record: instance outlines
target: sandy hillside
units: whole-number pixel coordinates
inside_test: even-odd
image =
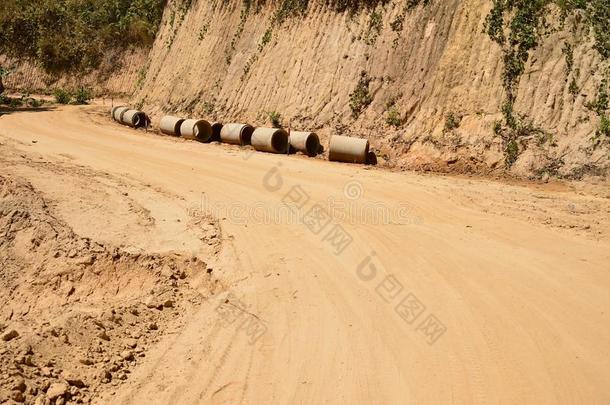
[[[610,304],[610,191],[605,183],[504,183],[485,180],[400,173],[295,156],[276,156],[218,144],[203,145],[124,128],[110,120],[106,105],[17,111],[0,116],[0,266],[0,296],[5,304],[0,312],[0,401],[38,403],[78,402],[139,404],[152,403],[447,403],[602,404],[610,402],[610,325],[607,308]]]

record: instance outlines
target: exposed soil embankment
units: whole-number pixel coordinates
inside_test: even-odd
[[[179,328],[187,314],[202,303],[207,296],[220,288],[218,284],[212,283],[209,266],[199,258],[182,253],[150,254],[128,251],[122,247],[78,235],[60,216],[54,204],[27,181],[8,170],[0,175],[0,300],[4,303],[0,311],[0,402],[10,401],[32,403],[88,402],[105,390],[111,390],[129,378],[130,372],[146,355],[147,349],[174,328]],[[80,188],[76,182],[72,194],[78,198]],[[90,217],[89,225],[100,222]]]
[[[341,11],[322,1],[277,2],[169,0],[156,40],[147,58],[143,51],[108,60],[105,66],[115,67],[111,75],[104,69],[79,79],[102,92],[132,94],[132,104],[142,106],[157,119],[165,113],[228,121],[243,121],[258,125],[269,124],[270,119],[298,129],[317,130],[325,144],[332,133],[370,138],[380,164],[405,169],[484,174],[503,172],[530,178],[560,177],[578,179],[591,175],[607,177],[610,161],[607,115],[608,104],[603,102],[608,81],[608,64],[595,49],[592,31],[577,11],[565,18],[554,3],[543,10],[546,25],[521,27],[538,45],[528,51],[522,73],[510,79],[505,50],[485,32],[485,24],[494,3],[488,0],[410,1],[369,2],[378,6]],[[6,80],[10,87],[39,87],[54,81],[27,64]],[[502,130],[501,123],[506,121],[507,81],[515,98],[511,103],[512,134]],[[507,36],[510,31],[510,13],[506,13],[503,28]],[[62,77],[56,84],[75,84],[72,77]]]
[[[170,1],[146,68],[146,77],[132,99],[158,117],[163,111],[229,121],[239,120],[268,125],[271,114],[288,127],[318,130],[325,144],[330,134],[344,134],[370,138],[382,164],[409,169],[483,173],[508,171],[519,176],[581,178],[589,174],[607,175],[609,165],[608,140],[594,141],[600,118],[586,104],[596,100],[605,65],[593,45],[588,29],[569,31],[576,24],[571,16],[562,26],[557,8],[549,7],[549,33],[540,36],[538,47],[531,50],[515,92],[514,115],[526,117],[518,124],[525,128],[514,141],[502,137],[496,123],[503,120],[502,108],[506,100],[503,50],[483,29],[493,2],[486,0],[429,1],[407,9],[404,1],[392,1],[372,9],[341,12],[312,0],[304,12],[296,17],[281,17],[279,5],[271,1],[261,8],[245,6],[249,3],[236,0],[227,2],[199,1],[184,9],[180,0]]]

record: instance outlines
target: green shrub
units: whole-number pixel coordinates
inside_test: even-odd
[[[281,120],[281,114],[276,111],[271,111],[267,113],[270,122],[274,128],[281,128],[282,125]]]
[[[390,28],[391,28],[393,32],[401,32],[403,29],[404,25],[404,21],[405,15],[403,14],[399,14],[390,24]]]
[[[149,68],[150,63],[150,61],[147,65],[138,70],[138,77],[136,83],[136,87],[137,89],[141,89],[144,84]]]
[[[374,10],[370,15],[367,30],[364,35],[364,42],[368,45],[373,45],[375,44],[380,33],[383,27],[382,14]]]
[[[505,153],[505,162],[506,166],[510,168],[517,160],[519,156],[520,152],[519,150],[519,146],[516,140],[511,140],[506,144]]]
[[[349,104],[352,111],[353,118],[357,118],[361,114],[366,107],[372,103],[373,99],[369,91],[369,84],[371,80],[366,72],[362,71],[359,81],[356,86],[354,90],[350,95],[350,102]]]
[[[8,106],[12,108],[17,108],[22,106],[23,104],[23,100],[19,98],[8,98]]]
[[[59,89],[59,88],[54,91],[54,93],[55,101],[60,104],[69,104],[71,101],[72,97],[70,93],[64,89]]]
[[[494,134],[500,136],[502,135],[503,128],[502,121],[500,120],[498,120],[494,122],[493,126],[493,130]]]
[[[214,112],[215,108],[215,103],[210,101],[207,101],[203,103],[203,111],[207,114],[211,114]]]
[[[395,107],[390,107],[387,112],[386,123],[392,126],[397,127],[399,127],[403,124],[402,119],[398,111]]]
[[[591,102],[586,103],[585,107],[596,113],[600,117],[609,109],[610,105],[610,97],[608,93],[608,84],[606,80],[603,80],[598,89],[597,95],[595,100]]]
[[[74,103],[79,105],[88,104],[88,103],[92,98],[92,94],[91,90],[88,89],[81,86],[75,91],[74,96]]]
[[[610,138],[610,120],[606,115],[602,115],[600,118],[600,123],[598,128],[596,132],[596,137],[604,137]]]
[[[28,101],[28,105],[33,108],[38,108],[42,106],[44,102],[44,101],[32,98],[29,98]]]
[[[444,132],[448,132],[458,128],[460,127],[462,117],[461,117],[457,115],[453,112],[448,112],[445,117],[445,119]]]

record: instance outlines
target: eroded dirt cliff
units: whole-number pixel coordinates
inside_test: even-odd
[[[493,4],[490,0],[408,1],[380,2],[374,7],[340,11],[320,1],[298,2],[266,2],[201,0],[197,1],[170,0],[166,8],[161,29],[146,62],[132,64],[108,83],[107,89],[115,92],[117,83],[133,93],[132,102],[151,112],[156,119],[165,111],[227,121],[241,120],[260,125],[269,122],[271,116],[285,126],[315,130],[325,138],[334,133],[370,138],[381,163],[400,168],[483,173],[508,171],[516,175],[540,178],[551,176],[578,178],[588,175],[607,175],[610,166],[608,134],[600,134],[600,116],[591,105],[600,97],[606,63],[595,49],[591,32],[580,24],[578,13],[561,18],[559,8],[550,6],[544,24],[546,31],[531,51],[515,89],[514,114],[521,119],[515,136],[504,136],[499,124],[503,119],[502,109],[506,100],[505,61],[502,47],[491,39],[484,26]],[[308,5],[294,15],[282,9],[286,3]]]

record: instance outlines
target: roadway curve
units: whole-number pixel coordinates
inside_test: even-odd
[[[122,127],[110,121],[104,108],[93,106],[13,113],[0,117],[0,141],[13,143],[26,154],[33,150],[52,160],[70,154],[76,164],[117,175],[126,175],[183,198],[175,204],[175,210],[196,209],[204,193],[208,206],[241,207],[219,213],[224,243],[215,274],[223,280],[240,311],[237,322],[228,323],[229,312],[218,312],[215,305],[204,305],[191,316],[183,329],[160,341],[122,387],[99,402],[148,403],[407,404],[496,403],[517,404],[610,404],[610,252],[608,240],[608,198],[579,195],[567,187],[524,185],[386,171],[307,158],[246,153],[235,147],[185,142]],[[309,196],[300,214],[305,214],[316,204],[337,203],[328,225],[317,234],[299,220],[265,221],[262,213],[288,212],[282,200],[295,196],[296,189]],[[571,221],[570,212],[553,209],[570,201],[580,205],[602,204],[603,210],[593,213],[596,233],[544,224],[536,212],[551,209],[555,221]],[[337,224],[354,239],[341,253],[330,243],[328,233]],[[241,322],[267,328],[255,343]],[[368,215],[363,207],[387,210],[389,218]]]

